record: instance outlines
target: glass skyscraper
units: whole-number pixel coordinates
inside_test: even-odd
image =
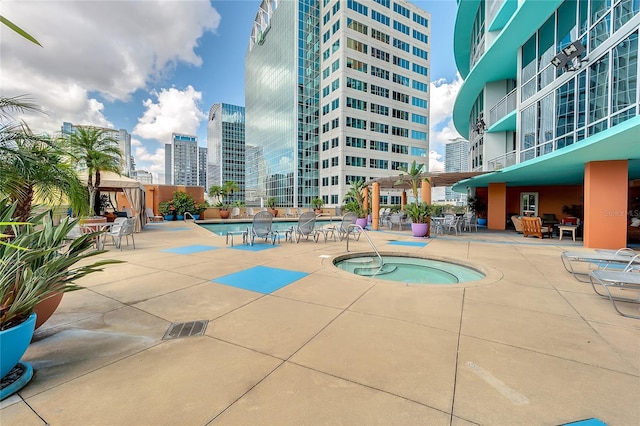
[[[405,1],[377,0],[373,2],[330,0],[268,1],[264,0],[257,12],[245,61],[246,95],[246,145],[256,159],[247,165],[247,193],[254,193],[259,197],[277,197],[280,206],[309,206],[312,198],[321,197],[327,205],[340,205],[351,181],[397,175],[414,160],[428,164],[429,66],[430,35],[429,14]],[[264,164],[263,169],[252,169],[252,164]]]
[[[245,107],[221,103],[216,103],[210,108],[207,129],[207,146],[208,150],[207,169],[207,177],[206,190],[215,185],[221,186],[227,181],[234,181],[240,189],[230,197],[230,201],[245,200]]]
[[[170,185],[201,186],[206,182],[206,173],[205,162],[200,158],[206,158],[206,148],[198,146],[197,136],[173,133],[171,143],[165,145],[165,184]]]

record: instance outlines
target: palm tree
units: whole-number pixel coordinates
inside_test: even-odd
[[[345,203],[345,210],[353,212],[357,214],[360,219],[366,217],[367,209],[363,202],[365,201],[363,191],[367,186],[363,179],[358,179],[360,180],[350,182],[350,188],[346,193],[344,199]]]
[[[400,174],[400,179],[395,183],[399,185],[408,182],[411,186],[415,204],[418,205],[418,188],[422,181],[431,182],[427,177],[422,177],[423,170],[424,168],[424,164],[419,164],[414,160],[409,168],[404,167],[400,167],[399,170],[407,174],[405,175]]]
[[[222,187],[222,195],[223,195],[225,199],[227,199],[226,206],[228,207],[229,202],[227,198],[227,197],[231,196],[233,193],[239,191],[239,187],[237,183],[234,181],[229,180],[224,183]]]
[[[9,201],[17,205],[12,217],[24,222],[31,216],[33,199],[51,204],[60,204],[66,197],[74,209],[82,208],[86,203],[86,193],[77,175],[70,165],[62,160],[62,154],[48,137],[34,135],[26,123],[13,121],[12,112],[41,111],[39,107],[23,97],[0,98],[0,174],[3,178],[0,182],[0,195],[8,197]]]
[[[209,196],[211,197],[215,197],[217,200],[217,204],[222,205],[221,197],[223,193],[223,189],[222,186],[218,185],[212,185],[209,189]]]
[[[89,192],[89,212],[95,212],[96,203],[95,202],[101,179],[101,171],[108,171],[120,174],[120,162],[122,158],[122,154],[118,146],[117,140],[107,135],[105,130],[91,127],[77,127],[75,132],[67,137],[67,142],[69,150],[69,154],[76,164],[87,168],[88,175],[87,182],[87,188]]]

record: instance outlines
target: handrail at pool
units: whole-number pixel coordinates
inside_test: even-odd
[[[383,258],[382,257],[372,241],[365,230],[361,226],[357,224],[349,224],[347,228],[346,243],[346,251],[349,252],[349,237],[352,229],[356,229],[364,235],[368,241],[370,245],[376,254],[380,261],[380,268],[382,268],[384,264]]]

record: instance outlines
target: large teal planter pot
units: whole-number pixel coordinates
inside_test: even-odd
[[[34,313],[24,322],[14,327],[0,332],[0,377],[4,377],[19,361],[26,351],[31,341],[34,332],[36,320],[36,314]]]

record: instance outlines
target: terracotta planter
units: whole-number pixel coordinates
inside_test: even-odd
[[[278,215],[278,210],[276,209],[269,209],[269,212],[275,217],[279,216]]]
[[[230,215],[230,211],[229,210],[225,210],[221,209],[219,211],[220,218],[223,219],[228,219]]]
[[[34,307],[34,311],[37,315],[37,317],[35,325],[35,329],[37,329],[47,321],[55,311],[61,302],[64,293],[60,292],[40,302]]]

